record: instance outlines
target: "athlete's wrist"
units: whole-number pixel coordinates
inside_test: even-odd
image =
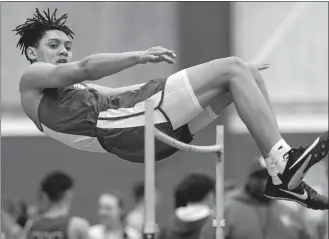
[[[137,51],[136,54],[137,54],[138,64],[146,64],[148,61],[148,55],[144,53],[146,52],[144,51]]]

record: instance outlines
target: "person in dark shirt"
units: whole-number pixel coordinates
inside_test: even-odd
[[[215,183],[213,179],[207,175],[195,173],[188,176],[179,183],[175,190],[175,209],[174,214],[169,224],[160,227],[160,230],[158,239],[214,239],[215,231],[216,228],[212,226],[213,224],[215,204]]]
[[[42,204],[42,208],[37,216],[27,222],[24,232],[24,239],[88,239],[88,233],[89,223],[84,218],[72,216],[69,214],[74,193],[74,180],[67,174],[60,171],[54,171],[47,174],[43,179],[40,185],[39,194],[39,198]]]

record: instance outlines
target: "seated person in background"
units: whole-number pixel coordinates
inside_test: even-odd
[[[114,192],[109,193],[105,193],[100,196],[99,200],[99,204],[98,213],[100,220],[100,224],[92,226],[89,230],[89,238],[92,239],[141,239],[141,234],[135,230],[125,226],[125,222],[124,207],[123,201],[119,194]]]
[[[263,159],[253,161],[246,185],[237,189],[228,196],[225,205],[226,235],[225,239],[265,239],[269,238],[278,239],[311,239],[307,232],[305,225],[301,217],[292,209],[282,205],[279,201],[270,199],[264,196],[264,192],[267,179],[269,176],[264,163],[263,165]]]
[[[213,214],[215,203],[215,183],[213,179],[207,175],[194,173],[188,176],[179,183],[175,190],[175,211],[170,224],[160,228],[159,239],[207,239],[214,238],[215,233],[215,229],[212,225],[213,221]],[[203,229],[207,227],[207,231]]]

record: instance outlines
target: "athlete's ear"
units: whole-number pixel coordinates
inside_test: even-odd
[[[33,62],[37,60],[37,52],[35,47],[31,47],[31,46],[27,48],[26,51],[26,55],[28,56],[29,60],[31,60]]]

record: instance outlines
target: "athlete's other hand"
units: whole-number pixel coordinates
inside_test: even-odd
[[[144,64],[148,62],[153,63],[166,62],[170,64],[174,64],[175,62],[175,60],[173,59],[177,57],[174,52],[174,51],[166,49],[160,46],[156,47],[153,47],[148,49],[148,50],[140,52],[139,61],[142,64]]]

